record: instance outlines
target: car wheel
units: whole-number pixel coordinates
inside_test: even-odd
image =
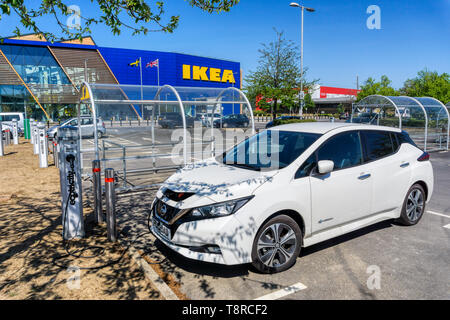
[[[97,131],[97,138],[100,139],[103,137],[103,133],[101,131]]]
[[[297,258],[300,252],[302,241],[302,231],[296,222],[288,216],[284,215],[280,215],[271,219],[262,226],[255,237],[252,250],[252,265],[259,271],[263,273],[274,273],[284,271],[288,269],[295,264]]]
[[[228,123],[222,123],[222,127],[225,128],[229,127],[228,126]]]
[[[422,217],[425,210],[425,203],[426,199],[425,192],[422,186],[418,184],[414,184],[408,191],[404,201],[400,218],[396,220],[402,224],[408,226],[414,225],[418,223]]]

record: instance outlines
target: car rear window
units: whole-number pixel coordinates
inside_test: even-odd
[[[364,139],[365,151],[365,161],[370,161],[385,157],[395,152],[394,145],[391,136],[390,132],[384,131],[364,131],[362,132]]]
[[[404,143],[408,143],[412,145],[417,147],[417,146],[413,141],[407,132],[403,131],[400,133],[398,133],[396,134],[398,139],[399,145],[403,144]]]

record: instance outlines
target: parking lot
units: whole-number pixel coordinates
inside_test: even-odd
[[[435,152],[430,156],[434,168],[435,186],[434,192],[426,213],[418,225],[406,227],[397,224],[393,221],[386,221],[316,245],[303,249],[295,265],[289,270],[279,274],[267,275],[256,273],[249,265],[235,266],[223,266],[189,260],[173,252],[148,233],[136,239],[136,235],[147,231],[147,215],[156,189],[117,195],[117,205],[119,225],[126,235],[126,241],[136,241],[132,243],[154,268],[177,281],[182,292],[190,299],[255,299],[263,297],[269,299],[450,299],[450,284],[448,275],[450,271],[450,152]],[[130,128],[119,128],[117,132],[109,128],[106,139],[114,139],[131,144],[151,144],[149,131],[141,131]],[[152,176],[152,181],[161,181],[171,172],[163,174],[159,173]],[[170,138],[170,131],[161,131],[158,136]],[[379,278],[379,287],[371,285],[375,275]],[[352,196],[350,193],[347,200],[351,201]]]

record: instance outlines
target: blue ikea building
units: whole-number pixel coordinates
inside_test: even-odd
[[[28,116],[43,120],[69,117],[75,115],[81,83],[86,80],[91,83],[122,84],[140,85],[141,81],[139,68],[135,61],[142,60],[142,81],[144,85],[158,85],[158,68],[149,65],[158,61],[160,86],[166,84],[181,87],[241,87],[241,78],[240,63],[231,61],[178,53],[127,49],[102,47],[97,45],[91,37],[85,37],[83,41],[73,40],[51,43],[38,35],[32,34],[5,39],[0,46],[0,111],[26,111]],[[225,115],[232,112],[231,105],[223,110]]]

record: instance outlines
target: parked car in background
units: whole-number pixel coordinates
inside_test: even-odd
[[[346,122],[349,123],[356,123],[369,124],[373,123],[374,120],[375,122],[378,115],[379,114],[373,113],[361,113],[352,119],[349,117]]]
[[[94,136],[94,125],[93,118],[88,116],[81,116],[80,119],[81,122],[80,127],[82,137],[89,137]],[[78,118],[72,118],[65,121],[59,125],[50,127],[47,131],[48,137],[53,138],[57,138],[57,127],[72,126],[78,127]],[[98,118],[97,121],[98,138],[102,138],[106,134],[106,130],[105,125],[102,119]]]
[[[178,112],[168,112],[164,113],[161,113],[158,118],[158,124],[163,128],[168,128],[183,127],[183,122],[182,115]],[[194,125],[194,117],[187,115],[185,115],[186,123],[186,127],[193,127]]]
[[[203,126],[208,127],[212,126],[211,125],[211,115],[213,124],[215,120],[220,120],[221,116],[219,113],[212,113],[214,114],[208,113],[198,113],[196,117],[196,121],[201,121]]]
[[[285,120],[298,119],[302,119],[298,116],[281,116],[279,118],[278,116],[275,120]],[[271,120],[273,121],[268,122],[265,127],[266,129],[274,126],[274,120]]]
[[[213,125],[216,128],[220,128],[221,124],[223,128],[229,128],[244,127],[248,127],[248,126],[250,122],[249,118],[244,114],[230,114],[222,117],[222,119],[218,119],[214,120]]]
[[[0,112],[0,121],[4,124],[6,124],[12,127],[13,123],[13,119],[16,119],[18,123],[18,127],[22,133],[24,129],[24,113],[20,112]]]
[[[339,236],[385,220],[393,219],[406,226],[416,225],[424,215],[426,205],[433,193],[433,170],[428,154],[417,147],[405,131],[390,127],[341,123],[320,122],[316,123],[296,123],[277,126],[254,135],[217,157],[192,164],[178,171],[165,181],[157,193],[151,208],[152,232],[162,243],[183,256],[202,261],[230,265],[250,263],[259,271],[265,273],[279,272],[290,268],[299,257],[301,249]]]

